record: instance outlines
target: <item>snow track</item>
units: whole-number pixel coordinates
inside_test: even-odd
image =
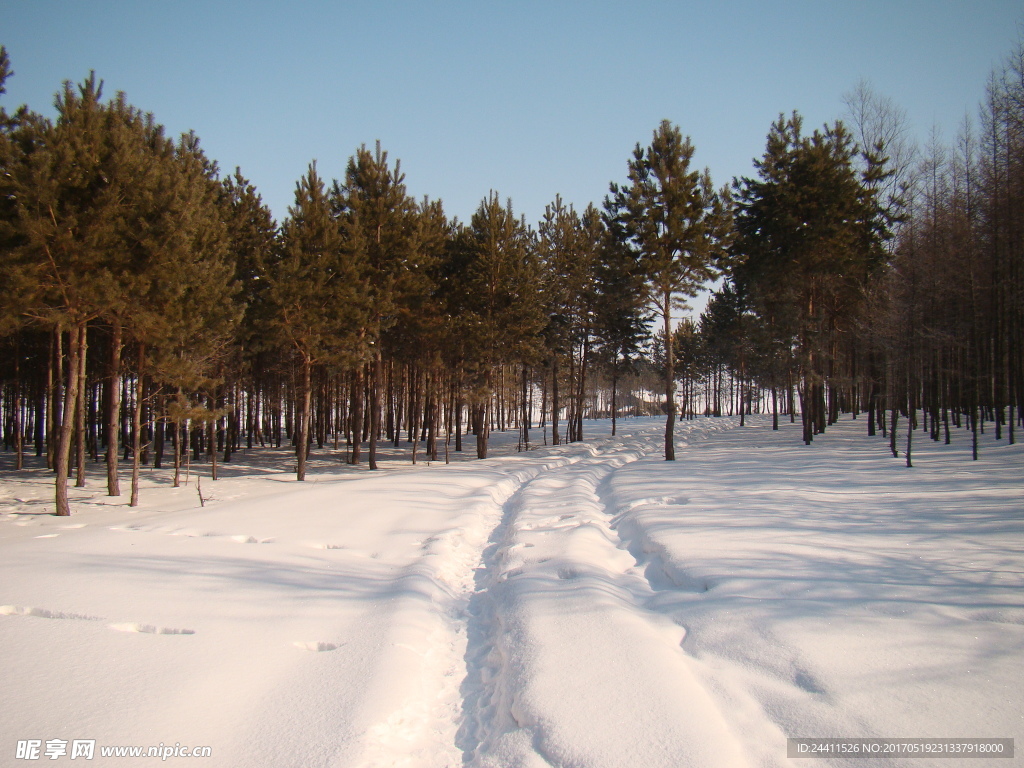
[[[485,768],[509,766],[622,766],[623,746],[628,743],[630,764],[649,766],[743,766],[744,758],[714,702],[690,671],[680,646],[685,630],[666,617],[645,607],[655,592],[613,525],[616,508],[607,502],[608,478],[619,468],[658,451],[657,434],[619,442],[611,441],[593,446],[575,461],[553,469],[525,483],[505,504],[504,517],[480,580],[482,590],[473,597],[465,692],[466,710],[459,741],[469,765]],[[637,734],[635,723],[644,722],[647,733]]]
[[[503,652],[494,645],[500,621],[491,600],[495,569],[504,557],[503,543],[518,518],[524,491],[536,485],[556,487],[565,473],[606,472],[611,465],[621,463],[620,452],[630,460],[640,455],[635,449],[624,451],[615,441],[603,441],[603,449],[587,443],[534,452],[503,460],[501,470],[487,483],[461,501],[461,513],[451,520],[451,526],[422,541],[420,554],[395,581],[392,611],[396,618],[369,694],[369,709],[381,712],[367,727],[366,745],[358,768],[398,765],[460,766],[477,751],[496,718],[498,694],[494,658]],[[397,708],[395,691],[401,691]]]

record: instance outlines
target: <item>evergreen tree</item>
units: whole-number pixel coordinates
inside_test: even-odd
[[[644,278],[636,251],[629,246],[628,238],[613,216],[606,216],[605,234],[595,272],[595,332],[599,356],[611,379],[611,401],[612,435],[616,435],[617,419],[617,386],[622,374],[635,368],[643,352],[644,346],[650,335],[649,326],[651,318],[647,306]]]
[[[268,300],[274,310],[272,325],[281,339],[298,355],[301,373],[301,406],[298,410],[296,447],[298,480],[305,480],[310,428],[312,388],[311,379],[313,366],[328,362],[342,362],[351,365],[362,361],[362,352],[370,309],[366,297],[365,267],[359,260],[359,252],[345,248],[338,223],[333,216],[326,188],[313,163],[296,186],[295,201],[282,228],[282,257],[268,274]]]
[[[367,348],[370,361],[368,373],[370,398],[369,409],[370,420],[369,467],[377,470],[376,451],[380,431],[381,393],[383,378],[382,335],[396,323],[406,297],[415,302],[414,295],[422,293],[422,281],[426,266],[413,258],[413,241],[416,226],[415,203],[407,194],[399,161],[392,170],[378,141],[373,154],[363,145],[348,162],[344,182],[335,181],[332,187],[331,200],[342,227],[347,248],[366,271],[367,299],[371,311],[365,316],[366,324],[360,331],[360,341]],[[353,437],[352,464],[359,463],[360,438]],[[354,432],[362,433],[361,416],[353,419]],[[356,414],[361,414],[362,408],[356,408]]]
[[[27,274],[18,254],[26,245],[19,223],[17,180],[23,177],[30,156],[42,146],[42,139],[50,129],[49,123],[24,107],[12,115],[0,104],[0,336],[11,333],[25,325],[25,313],[30,307],[29,298],[33,291],[32,276]],[[0,97],[6,92],[6,82],[13,74],[6,49],[0,45]]]
[[[804,424],[804,440],[808,443],[826,427],[826,382],[836,366],[841,336],[850,328],[869,278],[885,260],[884,241],[889,236],[891,219],[878,198],[885,174],[884,159],[868,154],[866,168],[859,172],[855,164],[859,149],[840,122],[804,137],[801,118],[795,113],[788,119],[781,116],[771,129],[763,159],[755,163],[760,178],[736,180],[736,240],[732,251],[738,263],[735,274],[738,289],[755,303],[759,315],[779,336],[787,331],[797,352]]]
[[[560,445],[559,416],[561,408],[561,384],[567,361],[571,371],[578,374],[567,379],[572,398],[580,391],[580,382],[584,380],[585,358],[584,349],[589,346],[595,297],[595,273],[601,242],[602,224],[595,211],[589,208],[586,227],[572,206],[565,207],[557,195],[555,201],[546,207],[544,217],[539,226],[536,244],[543,276],[542,286],[544,309],[547,316],[544,338],[552,380],[552,417],[551,432],[553,445]],[[570,419],[567,437],[569,441],[577,439],[574,420]],[[570,415],[578,411],[575,404],[570,409]]]
[[[161,229],[152,232],[147,273],[152,276],[145,293],[137,294],[125,331],[141,347],[136,382],[132,505],[138,500],[138,467],[141,454],[141,407],[147,376],[155,392],[161,384],[177,391],[203,392],[211,403],[210,411],[228,412],[216,403],[221,374],[243,312],[240,287],[228,229],[229,212],[215,164],[207,159],[194,134],[185,134],[165,162]],[[213,477],[216,481],[216,451],[211,451]]]
[[[729,197],[727,192],[715,193],[709,173],[690,170],[695,147],[668,121],[663,121],[655,131],[651,145],[645,149],[637,143],[628,171],[629,183],[621,187],[613,182],[606,204],[632,245],[639,253],[651,303],[662,322],[662,337],[666,351],[665,382],[665,406],[667,413],[665,440],[665,459],[674,461],[675,381],[672,335],[672,311],[684,306],[682,299],[695,296],[701,287],[719,276],[730,236]]]
[[[244,402],[236,402],[236,411],[229,415],[237,432],[244,431],[248,448],[252,448],[255,437],[261,432],[257,418],[258,406],[270,382],[277,351],[273,338],[265,332],[270,322],[270,309],[267,298],[267,274],[280,254],[278,225],[253,184],[242,176],[240,169],[236,168],[235,174],[222,181],[222,204],[226,218],[229,257],[235,264],[235,277],[240,293],[239,297],[243,310],[228,370],[233,370],[237,381],[245,391]],[[228,439],[225,454],[225,462],[229,457],[232,445]]]
[[[241,293],[240,298],[246,312],[241,324],[239,340],[245,355],[254,354],[261,350],[263,340],[261,330],[266,321],[265,274],[272,269],[279,254],[277,225],[271,212],[254,186],[236,169],[235,173],[223,180],[223,203],[226,208],[226,221],[229,252],[235,263],[235,277]]]
[[[35,123],[39,147],[14,167],[9,181],[14,192],[16,223],[21,245],[10,253],[8,276],[25,288],[26,315],[62,334],[67,333],[67,375],[56,455],[57,515],[69,515],[66,481],[77,400],[81,386],[86,326],[93,320],[120,316],[135,295],[143,294],[154,275],[145,268],[160,237],[174,235],[160,224],[165,219],[162,183],[165,166],[158,160],[170,154],[169,146],[153,119],[130,106],[122,93],[106,104],[101,101],[101,86],[92,75],[77,90],[68,82],[56,100],[58,116],[55,124]]]
[[[410,380],[410,390],[418,390],[413,399],[423,399],[424,407],[408,414],[410,431],[415,433],[421,413],[424,420],[420,433],[425,433],[428,459],[437,460],[437,437],[440,430],[442,387],[445,360],[451,361],[458,356],[459,343],[451,334],[452,324],[441,289],[446,260],[449,256],[453,227],[444,212],[441,202],[425,198],[417,205],[407,267],[401,279],[394,325],[385,334],[383,347],[394,366],[405,366],[411,378],[423,383],[416,388]],[[413,434],[413,462],[416,462],[417,436]],[[449,366],[449,372],[456,370],[458,366]]]
[[[504,207],[493,191],[480,205],[472,217],[464,244],[462,281],[465,304],[460,319],[462,332],[466,338],[466,364],[471,378],[470,402],[479,458],[486,458],[490,423],[490,407],[496,369],[499,365],[526,358],[534,354],[543,324],[543,316],[535,288],[539,279],[539,267],[531,241],[531,234],[523,221],[514,216],[510,200]]]

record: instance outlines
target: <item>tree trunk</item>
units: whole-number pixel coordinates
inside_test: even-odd
[[[408,366],[403,364],[402,369],[403,373],[400,385],[393,394],[393,406],[390,407],[393,412],[393,423],[390,427],[391,433],[391,439],[395,448],[400,448],[401,442],[401,436],[403,421],[408,418],[406,411],[406,392],[408,388],[407,382],[409,377]],[[392,383],[394,380],[394,373],[392,373]],[[405,386],[401,385],[405,382]]]
[[[139,489],[139,477],[142,448],[142,415],[145,379],[145,345],[140,343],[139,348],[139,362],[136,386],[136,393],[133,414],[133,435],[132,476],[130,506],[134,507],[138,505]]]
[[[217,461],[218,451],[217,438],[219,418],[215,416],[217,409],[219,398],[214,395],[210,395],[208,399],[210,416],[207,426],[207,430],[209,445],[209,453],[211,465],[211,479],[214,481],[218,480],[218,468]]]
[[[441,388],[436,372],[432,369],[427,371],[427,380],[428,392],[426,416],[426,453],[429,461],[437,461],[437,423],[440,411]]]
[[[529,450],[529,433],[530,421],[528,389],[528,368],[523,364],[522,373],[522,438],[524,450]]]
[[[420,396],[422,389],[420,382],[420,371],[414,366],[410,372],[409,413],[409,425],[408,438],[411,443],[412,454],[411,459],[412,463],[416,465],[420,431],[420,420],[422,413]]]
[[[589,339],[584,341],[581,356],[579,370],[579,378],[577,396],[575,434],[575,438],[578,442],[583,440],[583,414],[585,402],[586,390],[586,377],[589,360]]]
[[[740,368],[739,373],[740,377],[739,386],[739,400],[740,426],[745,428],[745,418],[746,414],[745,399],[746,388],[745,375],[745,357],[741,352],[740,357]]]
[[[165,396],[161,390],[157,398],[157,406],[154,418],[155,423],[154,436],[154,469],[161,469],[164,455],[166,426],[166,417]]]
[[[73,415],[75,410],[80,384],[79,376],[80,370],[79,365],[81,330],[85,325],[82,321],[71,328],[69,335],[68,381],[64,393],[63,411],[60,423],[59,436],[55,458],[56,480],[55,516],[70,516],[70,508],[68,498],[67,485],[71,446],[74,423]],[[59,340],[60,330],[57,331]]]
[[[174,468],[174,473],[173,488],[180,488],[181,449],[182,442],[181,435],[182,421],[175,421],[173,429]]]
[[[21,335],[18,331],[15,341],[14,377],[13,390],[13,418],[14,440],[16,456],[16,470],[22,470],[24,466],[24,455],[23,434],[24,430],[22,420],[22,388],[20,374],[20,341]]]
[[[457,372],[457,376],[455,384],[456,388],[455,409],[455,452],[462,452],[462,418],[464,407],[464,397],[462,383],[462,371],[460,366]]]
[[[618,377],[618,367],[613,363],[611,381],[611,412],[612,426],[611,435],[616,437],[617,415],[617,402],[616,398]]]
[[[87,326],[83,325],[80,330],[79,353],[79,394],[75,411],[76,471],[76,487],[85,487],[86,463],[86,390]]]
[[[492,401],[492,396],[488,394],[488,397],[473,405],[473,424],[476,437],[477,459],[486,459],[488,452],[488,440],[490,428],[490,419],[489,406]],[[487,393],[493,392],[491,372],[487,373],[484,389]]]
[[[666,367],[665,390],[667,415],[665,437],[665,461],[675,461],[674,428],[676,411],[675,400],[674,362],[674,354],[670,323],[670,308],[671,294],[667,291],[664,295],[664,325],[663,329],[666,355]]]
[[[891,415],[890,438],[890,449],[893,457],[898,459],[897,438],[898,415],[899,409],[894,397],[894,401],[892,405]]]
[[[876,405],[878,397],[878,385],[876,381],[871,381],[868,399],[867,419],[868,423],[868,436],[875,436],[876,432],[876,427],[875,423],[876,417]]]
[[[51,344],[48,377],[48,383],[49,407],[47,413],[47,468],[57,471],[57,454],[59,449],[62,424],[62,402],[64,398],[63,359],[63,330],[58,327],[51,336]]]
[[[381,421],[381,398],[382,366],[381,354],[378,346],[374,356],[371,382],[370,423],[370,429],[368,459],[369,470],[378,470],[376,458]]]
[[[486,459],[488,451],[488,442],[487,435],[489,428],[487,403],[474,406],[474,409],[477,413],[476,419],[477,423],[476,437],[477,455],[477,459]]]
[[[358,465],[360,460],[363,425],[364,380],[362,365],[353,373],[351,415],[350,427],[351,431],[351,453],[349,461],[349,465]]]
[[[552,388],[551,403],[552,425],[551,431],[552,437],[552,445],[556,446],[560,444],[559,428],[559,393],[558,370],[558,359],[556,354],[552,361]]]
[[[972,401],[970,408],[970,427],[972,434],[972,460],[977,461],[978,459],[978,407],[976,403]]]
[[[232,402],[229,402],[225,394],[225,410],[226,408],[224,430],[224,448],[223,463],[230,463],[232,459],[232,455],[236,445],[238,430],[238,421],[236,416],[238,399],[236,391],[231,397]]]
[[[297,464],[297,481],[305,481],[308,450],[311,407],[311,363],[308,357],[303,356],[302,377],[303,382],[302,399],[302,408],[299,427],[299,434],[296,448]]]
[[[913,466],[911,457],[912,447],[912,439],[914,430],[911,417],[911,423],[908,424],[905,455],[906,465],[909,468]]]

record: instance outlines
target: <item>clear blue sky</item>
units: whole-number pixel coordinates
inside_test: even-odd
[[[631,149],[667,117],[693,138],[698,166],[708,166],[717,186],[751,172],[751,159],[761,154],[769,124],[782,112],[801,111],[809,128],[842,116],[842,96],[862,79],[906,109],[921,138],[937,125],[951,141],[965,114],[975,114],[990,72],[1016,44],[1024,12],[1021,0],[892,0],[771,2],[767,0],[570,2],[433,2],[429,0],[380,2],[197,2],[0,0],[0,44],[7,46],[15,72],[3,101],[9,111],[22,103],[51,116],[53,96],[65,79],[80,81],[93,69],[104,82],[107,96],[123,90],[132,104],[153,114],[173,135],[192,128],[225,173],[239,165],[280,219],[285,216],[297,180],[314,157],[326,178],[342,177],[347,159],[360,144],[380,140],[392,159],[400,158],[410,193],[443,199],[447,212],[465,221],[490,189],[497,190],[534,224],[557,192],[580,208],[603,199],[610,181],[623,181]]]

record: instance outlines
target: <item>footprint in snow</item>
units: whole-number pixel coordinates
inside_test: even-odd
[[[681,506],[689,504],[689,498],[685,496],[680,495],[678,496],[667,496],[643,498],[628,502],[621,507],[621,512],[628,512],[643,506]]]
[[[296,641],[292,644],[298,648],[309,651],[320,652],[332,651],[337,649],[340,645],[324,641]]]
[[[243,534],[241,535],[233,535],[228,538],[238,543],[242,543],[246,544],[257,543],[257,539],[255,537],[249,536]]]
[[[110,629],[121,632],[169,635],[191,635],[196,633],[191,629],[169,628],[135,622],[127,622],[107,625]]]
[[[102,618],[88,615],[69,612],[55,611],[43,608],[27,606],[5,605],[0,605],[0,615],[8,615],[31,616],[50,619],[89,620],[91,621],[102,620]]]
[[[520,549],[531,548],[535,547],[535,544],[531,542],[518,542],[507,547],[507,552],[513,552]]]
[[[264,538],[261,539],[254,536],[242,534],[232,535],[226,537],[235,542],[245,544],[265,544],[272,543],[276,540],[272,537]]]
[[[797,670],[794,676],[794,684],[799,688],[808,693],[815,694],[824,694],[825,691],[822,685],[809,673],[803,670]]]
[[[101,621],[102,617],[59,611],[55,611],[43,608],[27,606],[3,605],[0,608],[0,615],[12,615],[31,616],[49,619]],[[107,625],[110,629],[123,632],[171,635],[188,635],[195,634],[195,630],[164,627],[134,622]]]
[[[219,538],[226,535],[213,531],[206,531],[188,528],[152,527],[137,524],[121,526],[111,526],[109,530],[122,532],[143,533],[158,533],[172,536],[188,538]],[[254,536],[243,534],[227,535],[225,537],[238,543],[249,544],[266,544],[276,541],[273,537],[260,539]],[[72,527],[82,527],[80,526],[68,526]]]

